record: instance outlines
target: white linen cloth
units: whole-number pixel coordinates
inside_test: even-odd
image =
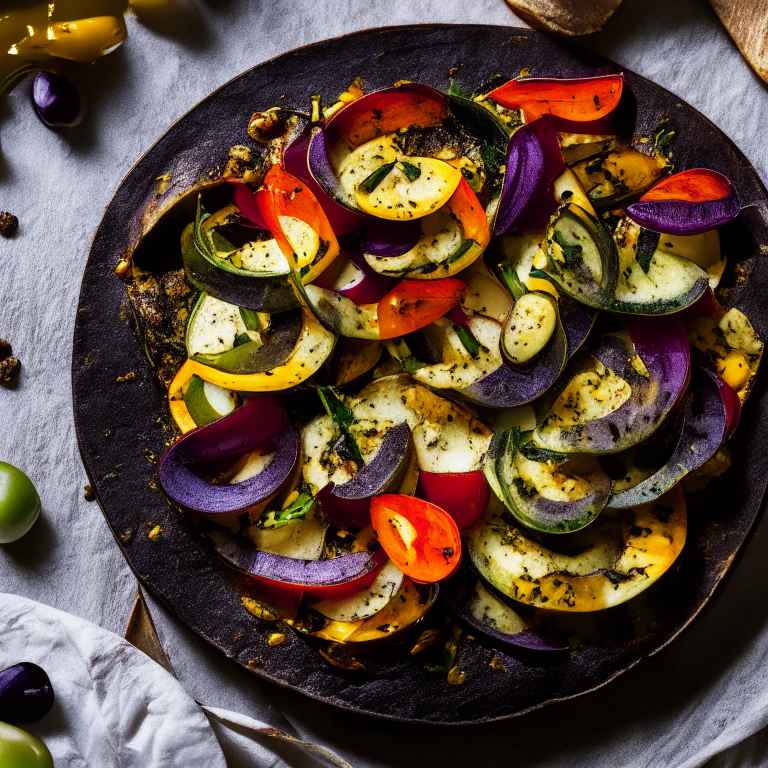
[[[179,26],[163,35],[129,19],[129,38],[122,48],[90,67],[72,68],[71,73],[88,97],[91,110],[79,129],[51,132],[34,117],[26,86],[0,102],[0,208],[19,215],[20,231],[13,240],[0,240],[0,337],[10,339],[24,367],[16,391],[0,390],[0,457],[24,469],[40,491],[44,513],[32,531],[16,544],[0,546],[0,590],[36,600],[76,615],[122,636],[135,594],[135,579],[120,554],[97,506],[83,501],[82,488],[87,481],[79,459],[72,420],[70,374],[71,337],[80,282],[90,242],[113,191],[141,154],[177,119],[211,91],[249,67],[299,45],[378,25],[435,22],[517,24],[502,0],[378,0],[179,0]],[[450,730],[388,723],[334,709],[254,677],[202,641],[150,599],[157,630],[185,691],[197,701],[248,717],[334,751],[357,768],[497,764],[527,768],[768,767],[768,570],[763,552],[768,544],[768,520],[764,520],[712,609],[667,650],[595,693],[504,723]],[[606,29],[583,42],[684,97],[722,128],[748,156],[763,179],[767,179],[768,91],[740,56],[705,0],[626,0]],[[279,766],[266,753],[232,765]],[[206,748],[211,734],[203,729],[187,732]],[[5,646],[9,626],[0,612],[0,654]],[[57,768],[88,764],[60,758]],[[221,738],[224,728],[217,718],[211,728]]]

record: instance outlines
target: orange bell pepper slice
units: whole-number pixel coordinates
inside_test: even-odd
[[[702,202],[719,200],[728,197],[732,191],[730,184],[724,176],[712,170],[699,168],[687,170],[673,175],[661,181],[639,199],[643,201],[660,200],[674,200],[692,202]]]
[[[428,281],[405,279],[378,302],[377,309],[380,339],[389,339],[401,336],[426,326],[438,319],[459,303],[467,290],[465,283],[455,278],[442,278]]]
[[[293,269],[298,269],[302,282],[310,283],[334,260],[339,253],[338,241],[325,213],[314,194],[304,182],[283,170],[279,165],[273,165],[265,177],[262,187],[256,194],[256,201],[264,221]],[[312,263],[300,267],[296,253],[288,238],[280,221],[281,217],[292,217],[306,223],[318,235],[321,250],[327,242],[327,249],[319,260],[316,255]]]
[[[484,249],[490,241],[490,231],[486,212],[463,175],[458,187],[446,205],[453,215],[461,222],[465,239],[470,239],[475,241]]]
[[[405,575],[418,582],[433,583],[448,577],[455,571],[461,561],[461,541],[458,527],[450,515],[440,508],[428,502],[414,497],[396,494],[386,494],[372,498],[371,506],[371,520],[381,545],[390,558]]]
[[[327,128],[332,135],[339,136],[353,149],[378,137],[398,130],[413,127],[425,128],[439,126],[448,116],[445,99],[440,93],[426,86],[416,83],[406,83],[401,86],[373,92],[356,101],[352,102],[329,120]]]
[[[623,90],[623,75],[612,75],[592,78],[573,79],[529,78],[511,80],[487,95],[503,106],[512,109],[522,109],[527,123],[546,114],[577,122],[589,122],[604,117],[618,106]]]

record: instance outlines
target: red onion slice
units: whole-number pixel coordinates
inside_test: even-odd
[[[244,224],[248,227],[248,222],[255,228],[269,232],[269,229],[264,221],[253,194],[248,186],[243,182],[229,182],[234,189],[233,201],[238,207],[243,215],[247,220]]]
[[[207,426],[191,431],[172,446],[162,459],[159,468],[159,477],[162,488],[170,499],[188,509],[207,514],[228,514],[246,509],[267,500],[277,492],[290,475],[299,458],[300,446],[299,436],[275,398],[263,396],[254,399],[231,414]],[[261,473],[245,481],[227,485],[215,485],[200,478],[191,471],[188,465],[238,455],[254,449],[269,438],[276,445],[276,455]]]
[[[304,587],[332,587],[345,584],[353,584],[356,580],[364,578],[382,566],[387,559],[386,553],[381,549],[371,552],[364,551],[325,560],[305,560],[268,553],[237,539],[226,531],[218,529],[206,534],[213,542],[217,553],[229,564],[243,573],[256,578]]]

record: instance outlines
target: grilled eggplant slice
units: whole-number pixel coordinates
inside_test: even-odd
[[[529,528],[549,533],[566,533],[578,530],[590,524],[607,504],[611,491],[611,481],[594,457],[583,455],[571,456],[537,448],[531,441],[531,433],[521,434],[519,429],[515,428],[494,438],[485,467],[486,476],[491,475],[491,486],[517,520]]]
[[[698,366],[692,373],[691,384],[685,400],[677,442],[670,457],[656,472],[634,484],[629,485],[613,495],[609,503],[610,508],[619,509],[633,507],[658,498],[689,473],[704,465],[717,451],[726,438],[729,426],[729,411],[733,404],[724,402],[723,393],[729,393],[729,389],[718,386],[716,375]],[[730,396],[736,400],[736,395],[730,389]]]
[[[564,453],[582,453],[605,454],[618,452],[641,442],[660,426],[685,389],[690,371],[690,354],[682,323],[677,315],[660,318],[627,318],[629,334],[605,334],[589,347],[582,350],[572,362],[570,374],[550,396],[553,401],[545,411],[534,434],[534,441],[543,448]]]
[[[601,515],[592,525],[578,532],[557,537],[557,544],[548,546],[529,536],[521,529],[508,525],[498,505],[491,505],[485,518],[468,531],[465,538],[467,553],[474,569],[490,586],[509,598],[538,608],[569,612],[590,612],[609,608],[631,599],[652,585],[673,565],[685,543],[687,528],[685,499],[679,484],[659,499],[625,511]]]

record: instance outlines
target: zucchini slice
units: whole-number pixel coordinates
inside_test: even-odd
[[[184,229],[181,239],[183,264],[188,281],[197,288],[219,299],[255,311],[270,312],[279,312],[298,307],[299,303],[285,274],[274,272],[255,272],[248,269],[237,268],[226,260],[214,257],[205,245],[199,246],[195,236],[195,224],[191,223]]]
[[[382,645],[397,641],[421,623],[434,605],[438,592],[433,584],[426,585],[416,584],[405,576],[398,590],[382,609],[367,618],[354,621],[335,621],[305,607],[304,611],[294,625],[298,631],[331,642],[338,643],[338,650],[354,653],[365,647]]]
[[[377,312],[378,304],[366,304],[358,305],[350,299],[333,291],[314,285],[305,285],[302,290],[308,305],[319,320],[328,328],[340,336],[358,339],[379,341],[379,326]]]
[[[503,513],[498,504],[491,504],[485,518],[468,531],[465,538],[467,553],[475,570],[490,586],[509,598],[538,608],[569,612],[590,612],[606,609],[631,599],[652,585],[673,565],[685,543],[687,528],[686,506],[682,490],[678,485],[659,499],[623,512],[605,513],[585,529],[558,537],[552,545],[544,544],[505,522]]]
[[[406,420],[411,430],[419,469],[431,472],[451,473],[476,471],[482,467],[493,433],[469,409],[441,397],[415,382],[409,376],[400,374],[379,379],[366,386],[356,397],[347,401],[357,420],[349,429],[361,443],[365,432],[376,436],[370,439],[380,439],[386,429]]]
[[[618,312],[653,315],[676,312],[695,302],[708,287],[710,277],[707,272],[691,260],[660,249],[660,237],[666,237],[642,228],[626,217],[618,223],[613,237],[618,247],[619,275],[610,309]]]
[[[187,351],[190,358],[205,365],[233,374],[246,375],[269,371],[283,364],[291,355],[297,343],[302,330],[302,317],[299,308],[272,315],[250,313],[202,293],[189,318],[186,335]]]
[[[270,512],[264,512],[259,520],[246,528],[245,533],[260,550],[277,555],[305,560],[319,560],[323,554],[328,525],[318,508],[316,501],[302,518],[291,520],[288,524],[269,527],[263,524]],[[279,516],[279,512],[272,513],[273,518]]]
[[[252,374],[235,374],[221,371],[193,360],[189,360],[190,371],[205,380],[231,390],[245,392],[278,391],[292,387],[304,381],[318,371],[332,353],[336,342],[336,336],[322,327],[307,308],[302,308],[302,330],[293,352],[285,362],[271,370]]]
[[[531,441],[531,433],[521,434],[519,429],[515,428],[494,438],[485,467],[486,475],[493,474],[494,480],[491,485],[495,492],[501,491],[500,498],[515,518],[529,528],[548,533],[566,533],[578,530],[590,524],[607,504],[611,491],[611,481],[594,457],[583,455],[570,456],[539,449]]]
[[[559,327],[561,334],[563,329],[560,325],[557,299],[546,293],[540,292],[528,292],[518,298],[505,321],[500,340],[501,350],[507,360],[516,365],[528,364],[545,348]]]
[[[546,251],[549,258],[545,269],[531,269],[531,276],[552,280],[557,289],[576,301],[596,309],[606,309],[610,307],[618,279],[618,255],[616,246],[608,231],[595,216],[574,203],[565,203],[554,215],[546,235]]]
[[[404,575],[390,559],[381,568],[372,584],[364,589],[360,593],[347,597],[332,599],[321,599],[316,602],[309,600],[308,604],[316,611],[332,621],[343,622],[356,622],[366,619],[383,610],[402,586]]]
[[[197,426],[205,426],[232,412],[235,408],[237,403],[237,396],[232,392],[209,382],[205,382],[198,376],[193,376],[183,397],[184,401],[190,416]]]

